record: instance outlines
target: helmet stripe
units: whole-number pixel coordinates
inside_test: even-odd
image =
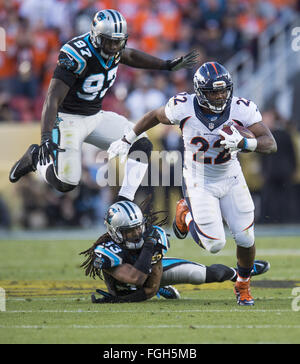
[[[116,14],[118,18],[120,27],[119,33],[122,33],[122,21],[120,13],[116,11]]]
[[[125,201],[123,202],[127,205],[125,206],[128,206],[134,215],[137,220],[137,216],[136,213],[134,209],[130,203],[131,202]]]
[[[133,219],[130,212],[126,206],[127,205],[122,204],[124,203],[118,202],[118,205],[121,205],[128,215],[131,220],[133,220]]]
[[[213,67],[217,75],[218,75],[218,72],[216,67],[214,63],[215,62],[210,62],[210,63]]]
[[[114,21],[115,31],[115,33],[118,33],[117,28],[117,20],[113,11],[109,10],[107,10],[111,15]]]

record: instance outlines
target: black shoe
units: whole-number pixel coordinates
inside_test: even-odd
[[[270,269],[270,263],[266,261],[262,260],[256,260],[255,259],[253,268],[251,272],[251,276],[261,275],[262,274],[266,272]]]
[[[39,151],[39,146],[36,144],[32,144],[27,150],[26,152],[21,159],[16,162],[12,168],[9,174],[9,178],[10,182],[14,183],[16,182],[22,177],[30,172],[32,172],[36,170],[36,166],[34,165],[34,161],[35,155],[37,158],[38,149]]]

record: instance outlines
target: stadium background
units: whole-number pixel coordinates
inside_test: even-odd
[[[300,91],[300,53],[293,37],[293,29],[300,26],[300,1],[296,0],[171,0],[152,1],[148,0],[97,1],[89,0],[0,0],[0,25],[6,31],[6,50],[0,53],[0,231],[9,231],[17,229],[37,230],[59,228],[90,228],[102,224],[104,212],[116,193],[114,188],[99,188],[95,179],[100,164],[96,162],[98,150],[85,144],[83,158],[84,167],[81,185],[73,193],[59,194],[31,173],[14,186],[8,182],[8,173],[12,165],[24,152],[30,143],[40,143],[40,119],[43,102],[61,45],[74,36],[89,31],[91,18],[96,11],[107,8],[117,9],[126,17],[129,28],[128,46],[140,49],[164,59],[171,59],[194,49],[200,52],[200,64],[206,61],[215,60],[226,65],[234,77],[236,95],[248,98],[256,102],[263,114],[263,120],[272,129],[278,144],[278,151],[275,155],[263,156],[253,153],[239,156],[256,206],[256,222],[262,224],[300,224],[300,107],[297,97]],[[104,99],[103,108],[117,112],[135,121],[147,111],[162,105],[174,94],[184,91],[193,92],[192,83],[193,71],[184,70],[174,73],[137,70],[120,65],[117,80]],[[169,210],[171,218],[174,213],[175,202],[180,195],[180,187],[142,188],[139,199],[152,192],[156,208]],[[148,133],[157,150],[182,150],[180,136],[176,128],[158,127]]]

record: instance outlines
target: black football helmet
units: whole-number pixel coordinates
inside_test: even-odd
[[[226,107],[230,102],[232,98],[233,88],[233,84],[230,73],[226,69],[225,67],[220,64],[216,62],[207,62],[202,65],[196,72],[193,79],[194,83],[194,88],[195,92],[199,105],[210,110],[211,112],[216,113],[222,113]]]

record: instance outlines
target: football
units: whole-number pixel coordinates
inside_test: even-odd
[[[243,137],[251,139],[256,137],[255,136],[249,129],[248,129],[242,126],[238,125],[234,125],[235,127]],[[223,127],[222,130],[223,131],[229,135],[233,134],[232,133],[232,132],[229,125],[228,127],[227,125]],[[222,135],[221,137],[222,141],[224,138]]]

